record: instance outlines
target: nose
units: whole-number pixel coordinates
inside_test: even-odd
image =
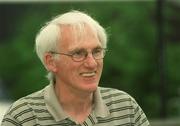
[[[84,61],[84,65],[89,68],[95,68],[97,66],[97,62],[94,58],[92,54],[93,53],[89,53]]]

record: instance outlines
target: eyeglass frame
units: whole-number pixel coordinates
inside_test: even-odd
[[[54,54],[64,55],[67,56],[71,57],[72,60],[76,62],[80,62],[85,60],[90,52],[92,56],[95,60],[99,60],[104,58],[106,54],[106,52],[109,50],[107,48],[97,47],[98,48],[94,48],[91,52],[86,51],[88,50],[83,49],[75,50],[68,53],[59,52],[53,51],[49,51],[49,53]],[[96,50],[101,49],[102,53],[101,51],[102,55],[102,57],[100,58],[96,58],[95,54],[93,53],[96,53],[92,51],[98,51]],[[83,53],[79,59],[78,58],[78,57],[74,56],[78,54],[78,50],[79,52],[80,53],[80,50],[82,54]],[[79,53],[79,56],[81,55]]]

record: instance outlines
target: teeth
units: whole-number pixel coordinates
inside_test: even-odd
[[[95,74],[95,72],[88,72],[80,74],[85,77],[88,77],[96,75]]]

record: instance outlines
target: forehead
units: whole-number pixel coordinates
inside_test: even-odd
[[[96,31],[89,26],[85,24],[83,25],[78,25],[78,24],[74,26],[70,25],[63,25],[61,28],[61,36],[60,47],[63,51],[64,49],[71,50],[77,48],[93,48],[99,46],[101,46],[101,44],[98,38],[97,33]]]

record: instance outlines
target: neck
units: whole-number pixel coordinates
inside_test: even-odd
[[[84,121],[90,113],[92,109],[93,101],[93,95],[92,91],[91,93],[76,91],[75,91],[72,89],[68,89],[57,84],[55,86],[55,91],[59,101],[63,109],[67,114],[78,122],[80,123]]]

